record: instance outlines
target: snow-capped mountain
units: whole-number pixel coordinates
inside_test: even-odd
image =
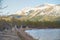
[[[29,8],[24,8],[24,9],[22,9],[21,11],[17,11],[16,14],[21,15],[21,16],[24,16],[24,18],[33,19],[35,20],[35,19],[39,19],[39,20],[46,19],[47,20],[47,19],[50,19],[52,17],[52,19],[56,19],[56,17],[60,17],[60,5],[57,4],[43,4],[43,5],[39,5],[40,6],[32,7],[32,8],[30,7]],[[25,16],[27,16],[25,17]],[[41,19],[41,18],[43,18]]]

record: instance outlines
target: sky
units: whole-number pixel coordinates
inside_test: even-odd
[[[60,4],[60,0],[5,0],[1,3],[3,3],[3,6],[9,6],[3,10],[3,13],[0,13],[0,14],[4,15],[3,14],[5,15],[10,14],[14,14],[15,12],[20,10],[26,7],[35,7],[36,5],[45,4],[43,3],[55,4]]]

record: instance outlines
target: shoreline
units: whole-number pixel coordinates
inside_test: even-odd
[[[27,30],[23,28],[21,29],[16,30],[17,35],[22,39],[20,40],[37,40],[35,39],[31,36],[26,33],[25,30]]]
[[[22,40],[38,40],[36,39],[31,36],[26,32],[24,31],[29,30],[42,30],[44,29],[36,28],[18,28],[20,29],[17,28],[15,29],[17,34],[21,39]],[[43,30],[50,30],[51,28],[46,28]],[[52,28],[52,31],[53,30],[57,29],[56,28]]]

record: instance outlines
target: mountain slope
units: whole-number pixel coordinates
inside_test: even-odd
[[[40,5],[33,8],[26,8],[22,10],[21,11],[16,13],[17,15],[18,13],[21,17],[22,15],[21,19],[30,20],[31,20],[35,21],[33,20],[38,21],[53,21],[60,20],[60,5],[56,4],[57,5],[53,4],[42,4],[44,5]]]

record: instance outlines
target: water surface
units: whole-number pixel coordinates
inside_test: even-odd
[[[60,29],[34,29],[32,30],[28,30],[24,31],[26,32],[34,38],[36,39],[43,40],[60,40]]]

